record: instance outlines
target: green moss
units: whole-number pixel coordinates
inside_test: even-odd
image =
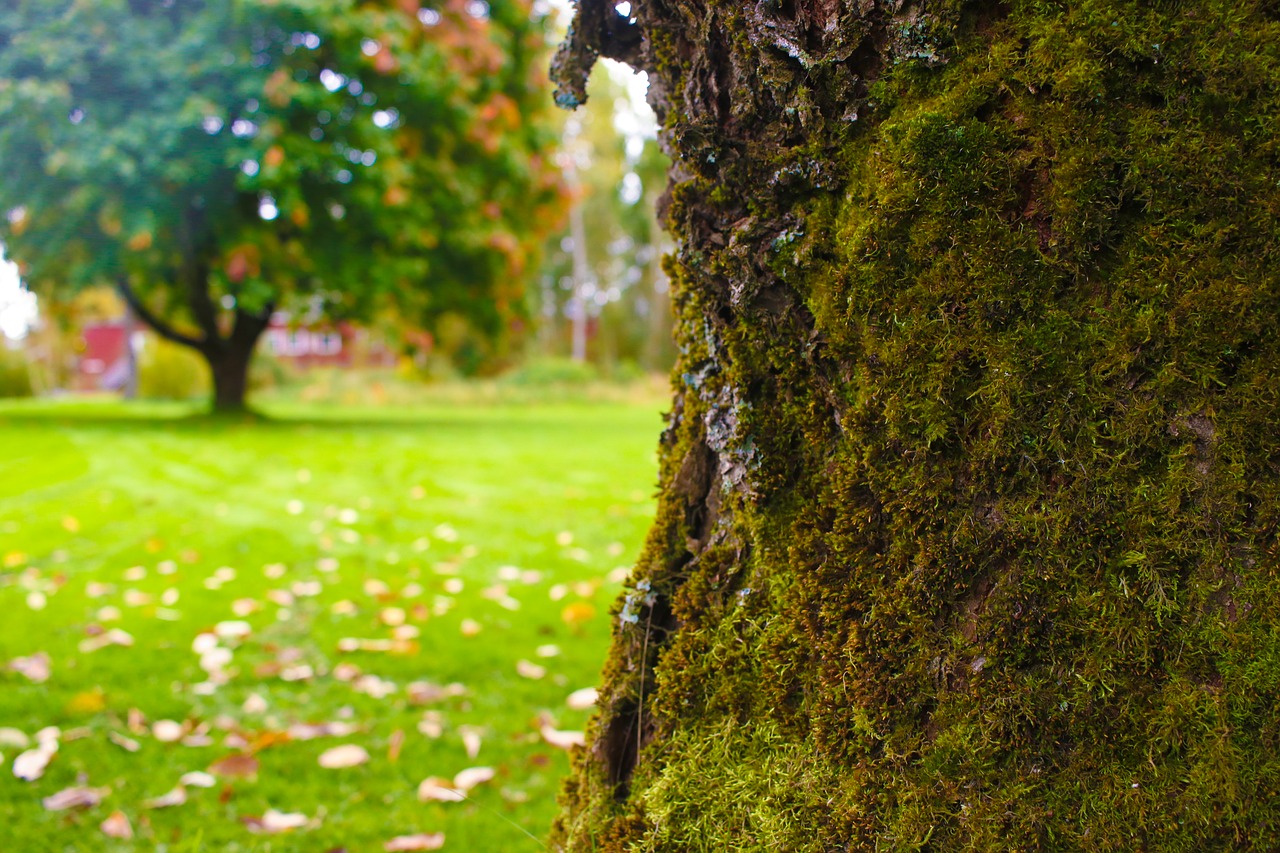
[[[1280,831],[1280,544],[1279,340],[1270,329],[1280,312],[1280,19],[1260,3],[1021,2],[992,17],[986,4],[922,4],[925,24],[886,17],[846,25],[886,29],[852,62],[861,78],[851,83],[829,57],[840,40],[780,19],[763,29],[714,3],[701,21],[655,21],[649,32],[668,103],[668,136],[681,167],[669,215],[683,246],[672,264],[680,324],[680,392],[663,448],[663,506],[635,578],[655,594],[644,625],[619,626],[605,680],[605,707],[567,797],[559,842],[573,849],[678,849],[1197,850],[1269,848]],[[610,781],[606,739],[629,720],[640,755],[619,786]],[[795,32],[806,38],[803,57],[787,58],[774,37]],[[736,73],[729,106],[716,99],[726,66]],[[908,49],[920,32],[945,65]],[[694,49],[713,23],[729,36]]]

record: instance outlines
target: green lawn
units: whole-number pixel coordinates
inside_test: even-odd
[[[35,746],[37,731],[59,747],[42,778],[25,782],[14,775],[22,737],[0,731],[0,850],[380,850],[395,835],[444,832],[446,851],[537,851],[549,826],[568,756],[540,735],[540,727],[580,731],[590,711],[567,707],[568,694],[594,684],[607,645],[610,606],[651,518],[659,402],[358,410],[274,409],[267,423],[236,423],[195,418],[182,406],[44,402],[0,405],[0,728],[16,729]],[[419,801],[418,783],[473,767],[493,768],[494,778],[472,789],[466,802]],[[190,771],[207,771],[229,756],[252,775],[219,774],[212,788],[186,786],[183,805],[149,809],[143,802],[171,791]],[[51,812],[41,800],[73,786],[110,790],[96,806]],[[317,759],[344,743],[362,746],[370,760],[356,767],[325,769]],[[267,809],[306,816],[305,827],[275,834],[252,831]],[[100,826],[116,810],[127,817],[133,841],[109,838]],[[350,733],[309,738],[299,724],[336,724]],[[40,683],[38,657],[48,655],[50,677]]]

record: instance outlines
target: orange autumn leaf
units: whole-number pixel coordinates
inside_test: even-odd
[[[258,773],[260,765],[259,761],[253,755],[236,753],[218,760],[209,766],[209,772],[217,776],[233,778],[245,778],[254,776]]]
[[[263,164],[269,168],[277,168],[282,165],[285,159],[285,153],[283,149],[280,145],[274,145],[268,149],[263,158]]]

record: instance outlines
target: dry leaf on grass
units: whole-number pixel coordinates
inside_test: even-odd
[[[113,628],[101,634],[84,639],[78,644],[78,648],[81,653],[87,654],[95,652],[110,646],[132,647],[135,641],[132,635],[120,629]]]
[[[585,734],[581,731],[570,731],[558,730],[545,724],[540,727],[540,733],[544,741],[551,746],[562,749],[569,749],[575,746],[585,746]]]
[[[433,776],[423,780],[418,787],[417,796],[420,801],[459,802],[466,799],[465,795],[455,789],[452,780]]]
[[[183,775],[180,779],[180,784],[186,786],[205,788],[213,788],[216,784],[216,778],[211,774],[201,771],[192,771]]]
[[[186,803],[188,798],[185,787],[179,785],[170,791],[158,797],[144,801],[144,806],[150,809],[154,809],[174,807],[182,805]]]
[[[243,778],[253,776],[257,774],[260,766],[259,762],[253,755],[236,753],[225,757],[210,765],[209,770],[213,775],[234,778]]]
[[[108,739],[128,752],[133,753],[139,751],[140,747],[139,742],[121,733],[112,731],[108,733]]]
[[[491,767],[481,766],[468,768],[458,772],[453,779],[454,787],[459,790],[465,792],[481,784],[492,780],[497,772]]]
[[[118,839],[128,840],[134,838],[134,832],[128,817],[122,812],[118,810],[112,812],[100,825],[101,831],[107,836]]]
[[[547,671],[545,667],[539,665],[523,659],[517,661],[516,666],[517,673],[521,676],[528,679],[537,680],[545,677]]]
[[[575,691],[568,696],[566,700],[568,707],[574,710],[586,710],[591,708],[597,703],[598,697],[598,690],[594,687],[589,687]]]
[[[43,807],[49,811],[61,811],[76,808],[86,808],[98,805],[111,791],[109,787],[96,788],[84,786],[76,786],[58,792],[42,800]]]
[[[352,767],[368,763],[370,756],[366,749],[358,745],[352,744],[345,744],[328,749],[318,757],[318,762],[321,767],[327,769],[340,769]]]
[[[306,816],[300,813],[284,813],[274,809],[269,809],[260,817],[248,816],[241,819],[251,832],[273,834],[306,827],[309,821]]]
[[[13,762],[12,771],[14,776],[25,781],[35,781],[42,777],[49,763],[58,751],[56,742],[43,742],[40,746],[17,755]]]
[[[32,655],[13,659],[8,665],[9,669],[15,671],[36,683],[42,683],[48,680],[51,674],[51,660],[48,654],[43,651]]]
[[[156,740],[166,743],[176,742],[182,738],[186,732],[183,724],[172,720],[159,720],[154,723],[152,727],[152,733]]]
[[[474,726],[466,725],[458,726],[458,731],[463,743],[468,757],[473,759],[477,756],[482,744],[482,737],[483,729]]]
[[[297,723],[290,726],[286,732],[291,739],[298,741],[307,741],[322,737],[346,737],[356,732],[358,728],[354,723],[336,721],[321,723]]]
[[[420,833],[412,835],[398,836],[384,843],[384,851],[412,851],[435,850],[442,848],[446,839],[443,833]]]
[[[0,727],[0,747],[14,748],[19,749],[25,749],[30,745],[30,740],[26,734],[18,729],[10,727]]]

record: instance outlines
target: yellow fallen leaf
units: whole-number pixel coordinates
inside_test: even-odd
[[[576,601],[567,605],[561,612],[562,621],[571,627],[576,628],[593,618],[596,612],[595,607],[586,601]]]
[[[76,716],[97,714],[106,708],[106,695],[100,686],[78,693],[69,700],[66,706],[66,711],[68,715]]]

